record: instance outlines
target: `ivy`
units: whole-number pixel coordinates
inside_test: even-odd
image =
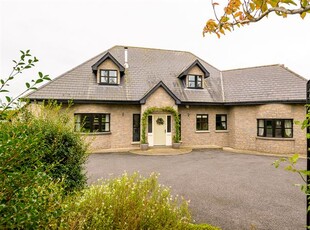
[[[153,107],[147,108],[144,112],[142,116],[142,129],[141,140],[141,144],[146,144],[147,142],[146,130],[147,126],[147,119],[149,115],[155,112],[166,112],[170,113],[174,116],[175,126],[175,134],[173,138],[174,143],[179,143],[180,139],[180,125],[179,114],[173,107],[169,106],[165,107],[157,108],[159,107]]]

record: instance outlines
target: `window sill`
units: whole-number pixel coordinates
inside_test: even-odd
[[[120,84],[116,84],[102,83],[97,83],[100,85],[105,85],[114,86],[118,86]]]
[[[210,131],[208,130],[197,130],[194,132],[199,133],[210,133]]]
[[[200,88],[188,87],[185,89],[190,90],[201,90],[205,88],[200,87],[202,88],[198,87]]]
[[[109,135],[113,133],[109,132],[82,132],[79,134],[84,135]]]
[[[281,141],[295,141],[295,139],[293,138],[281,138],[267,137],[256,137],[256,139],[265,140]]]
[[[215,133],[229,133],[229,130],[215,130]]]
[[[131,145],[140,145],[140,141],[136,141],[138,142],[131,142]]]

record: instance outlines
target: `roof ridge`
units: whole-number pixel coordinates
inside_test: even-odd
[[[270,64],[268,65],[255,66],[249,67],[239,68],[224,70],[220,72],[224,72],[233,71],[240,70],[251,69],[265,67],[280,66],[281,66],[285,68],[283,64]]]
[[[134,48],[143,49],[152,50],[167,51],[179,52],[192,54],[193,55],[192,53],[188,51],[176,50],[171,49],[155,48],[145,47],[133,46],[119,45],[115,45],[115,46],[111,48],[111,49],[115,47],[123,47]]]

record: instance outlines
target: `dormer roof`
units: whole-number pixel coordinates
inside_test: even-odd
[[[182,72],[178,77],[179,78],[181,78],[187,75],[188,75],[189,71],[195,66],[197,66],[201,69],[204,74],[204,78],[206,78],[210,76],[210,74],[207,70],[200,62],[197,58],[193,63]]]
[[[117,65],[120,71],[120,72],[124,73],[125,69],[113,56],[110,52],[107,52],[104,56],[97,61],[93,66],[92,64],[92,71],[96,74],[98,70],[98,68],[105,60],[109,59]]]

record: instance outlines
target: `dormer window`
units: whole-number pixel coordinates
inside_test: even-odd
[[[200,75],[188,75],[188,88],[202,88],[202,76]]]
[[[117,72],[119,71],[115,70],[100,70],[100,83],[103,84],[109,84],[113,85],[114,84],[118,84],[118,79]]]

